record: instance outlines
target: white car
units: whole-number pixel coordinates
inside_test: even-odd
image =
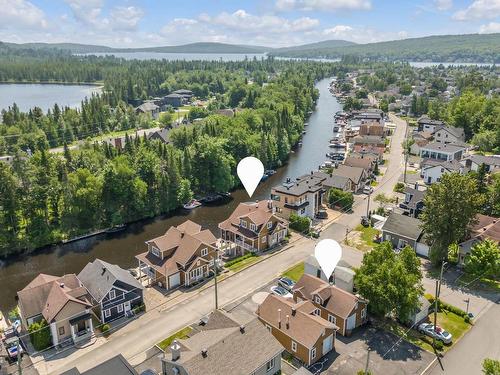
[[[282,287],[280,286],[272,286],[270,289],[271,293],[286,298],[293,298],[292,294]]]
[[[372,186],[367,185],[363,187],[363,193],[366,194],[371,194],[373,191],[374,190]]]
[[[445,344],[450,344],[452,341],[452,334],[446,331],[440,327],[438,326],[434,330],[434,325],[429,323],[423,323],[419,325],[418,330],[428,336],[433,337],[438,340],[442,341]]]

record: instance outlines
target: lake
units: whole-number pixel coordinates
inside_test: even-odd
[[[228,54],[206,53],[168,53],[146,52],[114,52],[112,53],[96,53],[80,54],[86,56],[94,55],[97,56],[114,56],[118,58],[123,58],[127,60],[147,60],[152,59],[161,60],[163,59],[173,61],[178,60],[195,61],[193,60],[214,61],[242,61],[246,59],[251,59],[255,58],[259,60],[263,58],[265,59],[267,55],[265,53],[249,54]]]
[[[179,210],[173,215],[140,222],[129,225],[126,231],[119,233],[95,236],[87,240],[52,247],[34,254],[4,263],[0,262],[0,310],[5,312],[14,307],[16,291],[21,290],[36,276],[40,273],[59,275],[71,273],[79,273],[88,262],[98,258],[118,265],[124,268],[134,267],[138,265],[135,255],[146,250],[145,241],[164,234],[169,227],[178,225],[188,219],[192,220],[209,229],[218,237],[218,223],[226,219],[240,202],[250,200],[244,190],[240,189],[233,192],[231,201],[215,206],[203,206],[191,211]],[[303,138],[303,146],[296,149],[290,156],[287,164],[281,168],[272,176],[264,182],[260,183],[252,199],[269,199],[271,187],[283,183],[288,176],[293,179],[314,170],[327,159],[325,154],[331,151],[329,141],[333,135],[332,129],[334,113],[342,109],[336,98],[331,95],[328,89],[331,79],[324,79],[315,84],[321,93],[316,108],[307,121],[309,125],[305,128],[307,132]]]
[[[88,85],[45,84],[0,84],[0,110],[8,108],[15,102],[23,112],[37,106],[46,111],[56,103],[61,107],[67,106],[76,108],[80,106],[81,101],[86,97],[90,97],[93,93],[97,93],[101,91],[100,86]]]

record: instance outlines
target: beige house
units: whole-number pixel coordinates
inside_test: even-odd
[[[293,300],[270,294],[266,298],[259,306],[256,313],[260,320],[264,323],[267,328],[286,350],[305,364],[310,365],[316,362],[322,357],[334,349],[335,338],[336,330],[339,328],[334,324],[324,319],[320,315],[320,310],[309,301],[294,302]]]
[[[173,289],[182,285],[189,286],[209,276],[214,266],[215,259],[219,259],[215,236],[208,230],[202,230],[201,226],[188,220],[177,227],[172,227],[162,236],[146,241],[147,251],[136,256],[139,263],[140,274],[145,273],[152,285],[154,284],[166,289]]]
[[[60,277],[44,274],[40,274],[23,289],[17,292],[19,308],[23,330],[28,331],[30,324],[44,320],[48,323],[52,338],[53,345],[58,345],[67,342],[78,342],[90,338],[93,332],[91,305],[87,290],[85,289],[74,273]]]
[[[363,324],[367,321],[367,308],[368,302],[360,297],[339,288],[321,279],[305,273],[293,288],[293,294],[295,302],[307,301],[311,302],[319,311],[319,315],[324,319],[336,325],[341,335],[346,336],[350,335],[353,330]]]
[[[222,240],[228,244],[226,252],[226,256],[235,256],[242,255],[246,252],[258,252],[267,250],[283,242],[288,232],[288,222],[276,215],[272,201],[262,201],[253,203],[240,203],[230,217],[219,224]]]

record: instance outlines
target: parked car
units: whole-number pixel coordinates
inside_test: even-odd
[[[293,297],[292,294],[282,287],[280,286],[272,286],[270,289],[271,293],[286,298],[291,298]]]
[[[5,348],[8,355],[8,359],[13,360],[17,360],[19,353],[22,357],[24,351],[19,341],[19,345],[18,343],[19,340],[18,337],[12,337],[5,340],[4,343]]]
[[[428,336],[433,337],[438,340],[442,341],[445,344],[450,344],[452,341],[452,334],[446,331],[440,327],[438,326],[434,330],[434,325],[429,323],[423,323],[419,325],[418,330]]]
[[[283,277],[278,280],[278,285],[289,291],[291,291],[294,285],[295,285],[295,281],[292,280],[286,277]]]
[[[365,227],[368,227],[370,225],[370,221],[368,217],[366,216],[361,216],[361,225]]]
[[[372,186],[367,185],[363,187],[363,193],[366,194],[371,194],[373,191],[374,190]]]
[[[320,219],[324,219],[328,218],[328,214],[327,214],[326,210],[319,210],[317,214],[316,215],[317,218]]]

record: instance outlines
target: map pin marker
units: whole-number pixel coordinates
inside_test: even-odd
[[[264,173],[264,167],[261,161],[254,157],[246,157],[239,162],[237,168],[237,174],[248,194],[251,198]]]
[[[318,262],[327,279],[329,279],[342,256],[342,249],[339,243],[332,239],[327,239],[319,241],[316,246],[314,255]]]

